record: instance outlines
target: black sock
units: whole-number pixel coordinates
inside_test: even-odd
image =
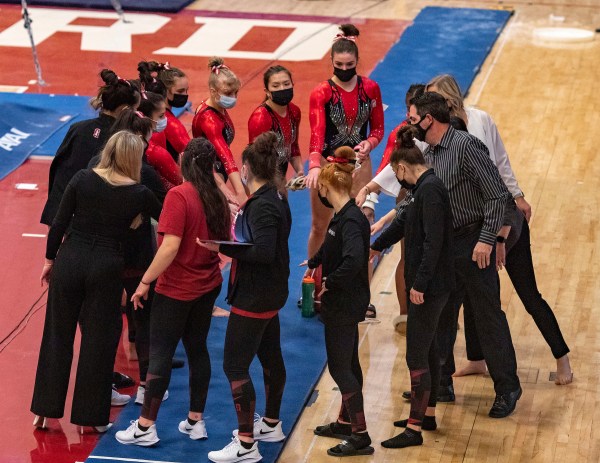
[[[145,432],[146,430],[147,432],[150,426],[142,426],[139,422],[139,420],[137,424],[137,425],[140,430]]]
[[[352,433],[349,439],[347,439],[354,447],[356,449],[362,449],[369,446],[371,444],[371,440],[369,434],[365,431],[366,432]]]
[[[273,423],[268,421],[267,421],[263,418],[262,420],[267,426],[271,428],[275,428],[279,422],[279,421]]]
[[[198,423],[199,420],[192,420],[192,419],[188,417],[187,420],[188,423],[192,426],[193,426],[197,423]]]
[[[381,443],[384,448],[404,448],[406,447],[422,445],[423,441],[421,432],[408,428],[406,428],[404,432]]]
[[[241,444],[243,448],[248,450],[252,448],[254,444],[254,442],[251,443],[243,441],[240,440],[240,444]]]
[[[336,433],[341,434],[345,434],[350,435],[352,430],[352,428],[351,424],[345,423],[341,423],[337,421],[333,423],[332,422],[331,429]]]

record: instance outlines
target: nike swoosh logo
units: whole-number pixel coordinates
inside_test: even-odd
[[[268,433],[272,433],[275,431],[273,430],[265,432],[261,429],[260,432],[261,435],[270,434]]]
[[[134,433],[134,438],[139,438],[148,434],[150,434],[149,430],[148,432],[147,432],[140,434]]]
[[[244,453],[240,453],[240,451],[237,452],[237,457],[241,457],[253,452],[253,450],[249,450],[251,451],[248,451]]]

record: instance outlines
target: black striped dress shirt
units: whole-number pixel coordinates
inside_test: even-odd
[[[487,148],[484,143],[474,136],[462,131],[458,131],[450,127],[436,146],[431,146],[425,151],[424,156],[429,165],[434,168],[436,174],[448,188],[453,217],[453,227],[457,229],[476,222],[482,222],[482,228],[479,241],[492,245],[496,242],[497,233],[503,225],[503,219],[506,205],[511,196],[500,176],[497,168],[490,159]]]

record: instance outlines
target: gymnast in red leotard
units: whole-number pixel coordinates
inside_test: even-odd
[[[166,98],[167,90],[163,83],[156,78],[159,63],[143,61],[137,64],[142,88],[141,101],[138,109],[152,121],[153,131],[146,153],[147,162],[156,170],[167,190],[182,183],[181,171],[177,161],[167,149],[165,130],[168,124],[166,113]]]
[[[291,164],[297,177],[304,177],[304,170],[298,142],[301,111],[295,104],[291,103],[293,96],[293,82],[291,72],[280,64],[268,68],[263,76],[265,95],[265,101],[253,111],[249,119],[248,124],[249,143],[253,143],[257,136],[265,132],[272,131],[277,137],[276,149],[279,157],[278,168],[284,184],[289,164]]]
[[[314,255],[322,244],[332,212],[320,203],[317,193],[318,177],[322,167],[327,164],[327,157],[332,156],[335,149],[341,146],[349,146],[356,150],[360,167],[354,174],[352,197],[372,178],[372,170],[369,154],[382,140],[384,133],[384,116],[379,85],[371,79],[355,74],[358,61],[358,48],[355,41],[359,33],[358,29],[350,24],[345,24],[339,27],[342,33],[337,35],[331,50],[331,56],[335,75],[330,79],[319,84],[311,93],[309,118],[311,127],[309,167],[306,183],[311,190],[312,224],[308,245],[308,256]]]
[[[241,178],[238,167],[233,157],[230,147],[235,135],[235,128],[227,110],[233,108],[237,101],[237,96],[240,86],[240,82],[236,75],[224,64],[222,58],[214,57],[209,60],[210,73],[208,82],[210,97],[199,105],[192,123],[192,133],[194,137],[205,137],[212,143],[216,150],[218,160],[215,165],[215,170],[224,182],[229,179],[234,191],[237,202],[242,205],[246,200],[247,196]],[[224,191],[230,200],[231,199],[225,188]]]
[[[161,133],[155,133],[153,136],[154,143],[166,149],[170,154],[175,162],[178,163],[180,153],[182,153],[189,142],[190,138],[188,131],[180,120],[172,113],[172,108],[180,108],[186,106],[188,99],[189,81],[185,73],[181,70],[171,66],[168,62],[163,64],[153,61],[138,63],[138,69],[141,75],[140,64],[144,68],[144,72],[148,73],[149,81],[145,81],[145,91],[150,92],[157,93],[165,95],[167,104],[165,114],[167,121],[167,125]]]

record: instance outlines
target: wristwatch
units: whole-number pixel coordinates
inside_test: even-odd
[[[501,236],[497,236],[496,238],[496,242],[499,243],[504,243],[506,239],[504,238],[506,237]]]

